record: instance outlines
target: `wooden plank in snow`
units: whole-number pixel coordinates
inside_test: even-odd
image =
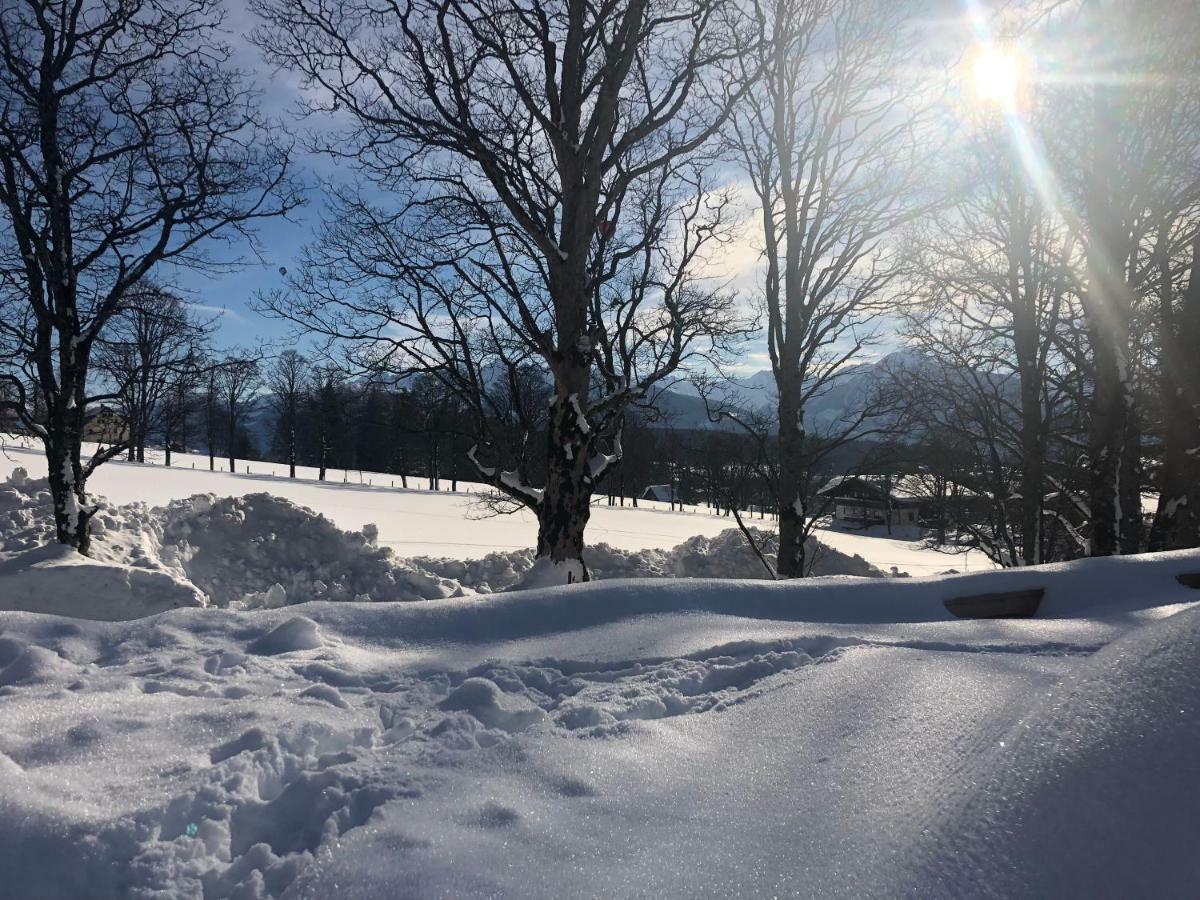
[[[1037,611],[1044,594],[1044,588],[1038,587],[1024,590],[981,594],[955,598],[946,600],[944,604],[950,613],[960,618],[1031,618]]]
[[[1178,574],[1176,577],[1177,582],[1182,586],[1195,589],[1200,589],[1200,572]]]

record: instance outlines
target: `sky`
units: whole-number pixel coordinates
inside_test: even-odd
[[[231,273],[204,273],[177,270],[160,271],[159,279],[176,290],[200,312],[218,317],[218,343],[223,346],[249,345],[264,340],[283,346],[295,345],[289,325],[259,314],[254,308],[255,295],[285,286],[281,268],[295,271],[303,245],[312,240],[326,210],[320,183],[322,179],[339,180],[351,178],[354,171],[323,156],[310,154],[297,147],[296,171],[309,187],[307,204],[286,219],[266,219],[258,229],[261,260],[244,248],[227,252],[240,254],[243,264]],[[234,48],[236,63],[261,92],[262,111],[298,139],[321,123],[297,119],[297,108],[303,92],[297,75],[269,66],[248,39],[259,20],[240,0],[227,3],[226,38]],[[757,216],[749,190],[745,190],[747,227],[742,237],[727,248],[723,258],[715,264],[711,274],[727,280],[749,305],[758,282],[759,254],[753,226]],[[915,0],[912,5],[923,10],[931,42],[960,41],[970,34],[965,14],[980,7],[974,0]],[[733,369],[747,374],[770,367],[762,335],[750,340]],[[881,352],[896,347],[894,338]]]

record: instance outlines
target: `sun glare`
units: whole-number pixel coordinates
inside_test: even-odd
[[[969,92],[973,100],[980,104],[1011,108],[1016,104],[1022,87],[1029,78],[1029,64],[1023,55],[1013,48],[989,42],[977,45],[967,60],[967,71]]]

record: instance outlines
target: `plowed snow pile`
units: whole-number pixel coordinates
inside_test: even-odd
[[[761,579],[766,577],[762,564],[747,546],[744,536],[735,527],[712,537],[696,536],[669,550],[625,551],[602,543],[589,547],[586,556],[590,574],[593,579],[683,577]],[[461,560],[420,557],[405,561],[419,570],[437,574],[483,592],[507,589],[519,583],[534,565],[534,550],[496,552],[478,560]],[[858,555],[846,555],[810,537],[807,544],[815,575],[854,575],[866,577],[882,577],[883,573]],[[773,534],[751,528],[756,540],[769,557],[773,557],[775,546]]]
[[[92,521],[93,543],[88,560],[55,547],[51,499],[46,479],[32,480],[19,468],[0,488],[0,607],[112,620],[126,619],[184,606],[267,608],[313,601],[406,601],[429,600],[515,588],[534,565],[533,551],[497,553],[469,562],[434,558],[396,559],[389,550],[375,545],[372,525],[359,533],[343,531],[322,515],[266,493],[222,498],[202,494],[153,509],[141,502],[114,507],[98,497],[100,508]],[[671,550],[623,551],[600,544],[588,550],[593,578],[642,577],[698,577],[763,578],[765,573],[739,533],[732,529],[713,538],[695,537]],[[817,574],[882,575],[860,557],[842,554],[812,541]]]

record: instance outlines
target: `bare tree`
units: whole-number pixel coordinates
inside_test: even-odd
[[[307,359],[297,351],[288,349],[279,355],[268,370],[265,381],[270,394],[270,401],[277,418],[276,428],[285,441],[285,450],[289,467],[289,477],[296,478],[297,446],[297,433],[302,405],[308,389],[310,369]]]
[[[94,348],[111,319],[128,305],[129,292],[163,262],[195,267],[213,264],[204,251],[210,238],[246,237],[255,220],[287,212],[299,198],[288,178],[288,153],[263,125],[251,93],[228,63],[232,51],[219,40],[221,9],[207,0],[23,0],[0,5],[0,206],[5,220],[0,234],[0,333],[10,352],[30,370],[46,415],[37,418],[24,380],[11,369],[1,374],[17,396],[4,402],[41,441],[46,451],[58,541],[87,552],[90,507],[85,489],[88,475],[122,448],[107,447],[83,462],[81,449],[84,416],[103,395],[89,395],[88,378]]]
[[[1056,128],[1046,135],[1066,200],[1071,206],[1087,257],[1079,288],[1087,324],[1090,430],[1088,453],[1090,545],[1092,555],[1138,552],[1146,542],[1142,511],[1145,410],[1138,407],[1154,362],[1145,325],[1155,320],[1145,307],[1162,305],[1163,294],[1173,295],[1174,273],[1162,278],[1165,259],[1169,268],[1182,266],[1197,229],[1197,206],[1200,201],[1200,78],[1196,50],[1200,29],[1192,2],[1174,0],[1148,5],[1128,0],[1082,3],[1070,10],[1049,37],[1061,46],[1104,45],[1114,49],[1098,62],[1091,54],[1079,55],[1052,88],[1057,106]],[[1195,415],[1175,406],[1174,412],[1189,418]],[[1174,404],[1164,396],[1163,409]],[[1163,365],[1176,369],[1164,356]]]
[[[199,354],[173,370],[161,406],[161,427],[164,450],[164,464],[171,467],[173,450],[178,447],[185,453],[189,445],[188,441],[197,392],[204,387],[206,374],[203,367],[204,354]]]
[[[202,410],[202,421],[210,471],[215,471],[216,451],[221,419],[221,399],[219,371],[219,363],[210,359],[205,359],[203,369],[200,402]]]
[[[255,7],[268,23],[258,41],[270,59],[300,72],[314,89],[312,109],[334,113],[350,126],[324,149],[348,159],[397,201],[392,206],[343,190],[337,217],[295,288],[294,303],[274,303],[275,311],[330,337],[360,342],[359,363],[401,372],[426,371],[443,380],[475,417],[480,439],[472,456],[481,478],[536,513],[539,522],[538,551],[566,581],[587,578],[582,556],[592,490],[621,457],[618,427],[624,407],[650,393],[698,351],[711,352],[729,332],[729,302],[694,277],[704,247],[717,240],[726,224],[725,204],[689,159],[712,137],[749,85],[737,61],[752,47],[743,6],[733,0],[551,0],[403,0],[393,3],[256,0]],[[520,463],[497,457],[487,433],[496,382],[533,363],[554,387],[539,486],[519,475]]]
[[[309,381],[305,414],[312,434],[318,470],[318,480],[325,481],[338,430],[344,423],[344,413],[345,393],[342,373],[333,366],[320,366],[313,369]]]
[[[806,407],[836,382],[874,337],[877,318],[896,303],[890,290],[902,270],[902,258],[888,247],[886,237],[916,213],[921,113],[914,103],[915,88],[897,79],[911,46],[910,12],[903,5],[870,0],[773,0],[763,4],[767,40],[761,46],[762,58],[746,64],[763,69],[762,80],[731,120],[732,143],[759,203],[765,268],[762,302],[766,316],[768,350],[778,392],[777,412],[779,475],[775,481],[780,530],[777,572],[784,578],[806,574],[805,539],[813,521],[807,488],[813,468],[807,443]],[[839,436],[848,439],[866,420],[851,421]]]
[[[1181,549],[1200,546],[1200,353],[1196,352],[1200,346],[1200,232],[1192,242],[1190,264],[1186,268],[1186,285],[1176,290],[1169,257],[1161,258],[1159,323],[1161,354],[1160,390],[1163,437],[1163,457],[1158,478],[1159,500],[1151,531],[1149,546],[1151,550]]]
[[[235,472],[235,463],[239,442],[250,408],[250,404],[261,384],[261,375],[258,363],[252,359],[235,357],[226,360],[217,368],[216,375],[223,422],[226,430],[225,447],[231,473]]]
[[[1077,246],[1065,222],[1046,206],[1007,135],[999,110],[984,114],[976,137],[951,155],[948,162],[972,185],[916,232],[913,244],[922,302],[909,310],[907,339],[923,362],[899,372],[907,396],[923,406],[925,422],[956,430],[959,445],[977,447],[981,469],[994,475],[980,490],[996,507],[992,530],[976,535],[991,557],[1008,565],[1033,565],[1045,561],[1047,548],[1044,531],[1048,444],[1065,436],[1057,429],[1069,415],[1073,398],[1059,389],[1050,371],[1065,364],[1060,345],[1063,323],[1079,314],[1071,295]]]
[[[143,284],[131,291],[128,300],[129,305],[113,318],[97,343],[95,367],[108,381],[128,426],[128,452],[130,461],[145,462],[145,445],[151,434],[164,430],[169,395],[204,351],[204,344],[212,330],[212,322],[198,320],[178,297],[156,286]]]

